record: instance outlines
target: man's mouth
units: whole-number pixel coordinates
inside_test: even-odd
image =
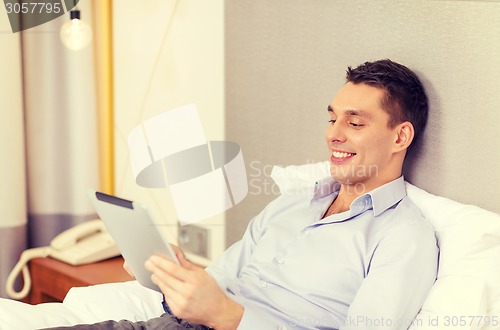
[[[345,159],[351,157],[355,155],[355,153],[351,153],[338,151],[333,151],[331,156],[337,159]]]

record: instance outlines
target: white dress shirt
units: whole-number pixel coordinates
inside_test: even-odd
[[[328,177],[316,183],[312,197],[305,192],[282,195],[272,202],[250,222],[242,239],[231,247],[212,265],[206,269],[231,298],[244,306],[244,313],[238,329],[264,330],[276,329],[407,329],[418,312],[436,278],[438,251],[433,229],[429,222],[422,217],[419,210],[407,197],[403,176],[355,199],[348,211],[322,218],[328,208],[337,195],[340,185]]]

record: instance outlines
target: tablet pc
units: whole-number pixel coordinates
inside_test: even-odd
[[[147,209],[139,203],[119,198],[115,196],[89,189],[88,194],[95,209],[109,233],[114,240],[124,259],[130,267],[134,275],[140,284],[146,287],[158,291],[162,291],[151,280],[151,272],[145,268],[144,263],[154,254],[161,255],[174,261],[179,264],[179,262],[168,242],[164,240]]]

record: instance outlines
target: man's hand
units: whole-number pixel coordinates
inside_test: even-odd
[[[218,330],[229,329],[236,329],[240,321],[243,314],[243,307],[232,300],[222,291],[215,281],[203,268],[196,266],[187,260],[182,252],[179,248],[172,246],[180,263],[180,266],[168,259],[158,256],[152,256],[146,263],[146,268],[152,272],[152,281],[159,286],[163,293],[166,301],[174,315],[189,322],[206,325]]]
[[[186,259],[182,250],[178,247],[176,245],[170,244],[171,247],[175,253],[178,259],[182,257],[184,259]],[[125,260],[123,266],[124,269],[131,277],[135,279],[135,275],[134,275],[132,270]]]

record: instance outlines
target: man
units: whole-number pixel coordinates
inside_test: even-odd
[[[330,125],[326,132],[331,176],[316,183],[313,198],[306,194],[282,194],[251,221],[241,241],[232,246],[210,267],[203,269],[187,261],[180,250],[176,252],[181,262],[180,266],[164,258],[152,256],[145,265],[152,273],[152,279],[164,293],[166,314],[145,323],[109,322],[94,326],[100,329],[182,329],[187,327],[225,329],[406,329],[419,310],[436,277],[438,253],[433,229],[406,195],[402,173],[403,162],[409,147],[421,133],[426,123],[428,106],[424,89],[415,74],[406,67],[389,60],[364,63],[355,69],[347,68],[346,83],[327,107]]]

